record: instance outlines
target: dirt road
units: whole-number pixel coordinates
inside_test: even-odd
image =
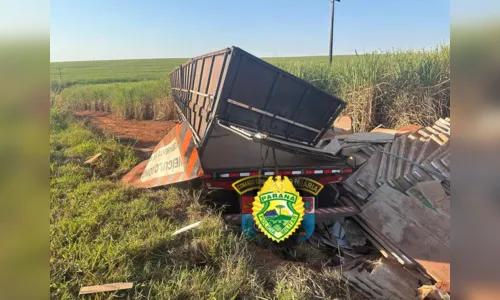
[[[94,126],[104,131],[112,134],[118,138],[120,142],[131,146],[138,151],[150,154],[158,142],[178,123],[172,120],[166,121],[158,121],[148,120],[144,121],[132,120],[125,120],[119,119],[107,112],[85,111],[76,111],[75,114],[78,118],[85,118],[90,120]]]

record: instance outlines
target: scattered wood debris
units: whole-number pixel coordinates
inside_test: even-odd
[[[182,228],[176,231],[171,235],[174,236],[183,232],[199,227],[201,225],[202,221],[200,221],[195,223]]]
[[[102,292],[118,291],[119,290],[129,289],[133,287],[133,283],[131,282],[127,282],[125,283],[116,283],[100,285],[90,286],[81,287],[79,294],[79,295],[95,293]]]
[[[417,263],[430,275],[437,281],[450,282],[450,267],[451,251],[450,247],[451,233],[449,218],[445,218],[438,212],[394,189],[386,184],[371,195],[367,203],[362,207],[362,211],[359,215],[371,229],[383,235],[385,239],[412,261]]]
[[[360,198],[365,199],[368,193],[372,193],[378,188],[387,183],[393,188],[404,193],[410,188],[419,182],[439,180],[448,195],[450,192],[450,157],[451,153],[449,124],[446,130],[441,126],[442,131],[427,128],[423,128],[416,132],[409,131],[396,137],[391,141],[381,145],[377,142],[367,143],[345,143],[349,140],[348,136],[342,141],[340,153],[347,157],[352,166],[358,168],[357,172],[351,175],[352,179],[347,181],[344,185],[351,193],[361,196]],[[380,154],[375,152],[375,147],[383,147]],[[444,119],[437,122],[449,122]],[[368,165],[365,169],[359,168]],[[394,132],[394,136],[400,133]],[[367,193],[359,190],[364,189]],[[373,153],[369,154],[372,149]]]
[[[352,217],[361,227],[370,243],[389,261],[399,262],[400,267],[413,268],[433,279],[441,288],[439,294],[443,297],[438,299],[447,299],[450,283],[451,236],[450,215],[450,187],[451,183],[450,168],[450,119],[440,119],[432,126],[421,128],[416,127],[404,132],[382,128],[374,130],[381,134],[392,134],[394,138],[383,143],[384,139],[367,139],[342,137],[340,153],[353,160],[353,167],[358,168],[342,185],[348,192],[347,196],[342,196],[338,199],[342,204],[357,207],[362,211],[356,216]],[[409,294],[387,295],[379,290],[369,297],[380,297],[409,299]],[[366,288],[368,277],[358,274],[358,288]],[[368,154],[365,147],[372,147],[373,153]],[[405,290],[392,287],[391,292]]]
[[[431,283],[428,279],[414,270],[404,268],[400,265],[384,258],[374,259],[363,258],[354,261],[342,266],[342,277],[346,280],[347,284],[351,286],[368,299],[399,299],[404,300],[416,298],[418,287],[423,283]]]

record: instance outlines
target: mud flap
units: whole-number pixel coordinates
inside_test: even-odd
[[[296,234],[296,240],[299,242],[307,241],[314,231],[315,227],[315,197],[302,197],[303,203],[304,201],[305,213],[301,225],[298,230]]]
[[[194,179],[203,176],[204,173],[194,140],[192,132],[187,122],[184,121],[173,128],[156,146],[150,159],[142,162],[134,168],[122,178],[121,182],[143,188],[149,188],[167,185]]]
[[[258,229],[255,223],[252,213],[252,209],[254,198],[255,197],[246,195],[240,197],[241,201],[241,222],[242,232],[251,240],[261,241],[266,238],[264,234]]]

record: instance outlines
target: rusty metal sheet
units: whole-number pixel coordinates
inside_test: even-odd
[[[150,159],[142,162],[134,168],[122,178],[121,182],[143,188],[148,188],[172,184],[197,178],[204,174],[196,146],[194,141],[192,132],[187,122],[182,122],[174,127],[156,146]]]
[[[185,118],[189,123],[195,134],[202,141],[210,128],[209,124],[213,118],[214,100],[218,91],[221,80],[227,60],[230,54],[229,49],[221,51],[218,51],[194,58],[180,66],[170,73],[170,81],[172,89],[172,95],[176,104]]]

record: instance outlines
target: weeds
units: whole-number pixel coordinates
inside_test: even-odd
[[[430,51],[412,52],[404,52],[394,51],[390,52],[361,55],[348,59],[341,60],[332,66],[304,61],[281,60],[276,62],[279,67],[310,82],[317,87],[338,96],[347,102],[347,108],[343,113],[349,115],[353,120],[353,130],[358,131],[366,131],[380,124],[393,128],[414,123],[427,126],[433,123],[436,118],[450,116],[450,51],[449,46],[443,46]]]
[[[62,91],[61,96],[61,105],[70,109],[77,110],[91,110],[107,112],[111,112],[121,118],[126,119],[149,120],[170,117],[173,113],[171,101],[167,100],[170,94],[170,89],[168,81],[145,81],[141,82],[136,82],[90,85],[76,85]]]

